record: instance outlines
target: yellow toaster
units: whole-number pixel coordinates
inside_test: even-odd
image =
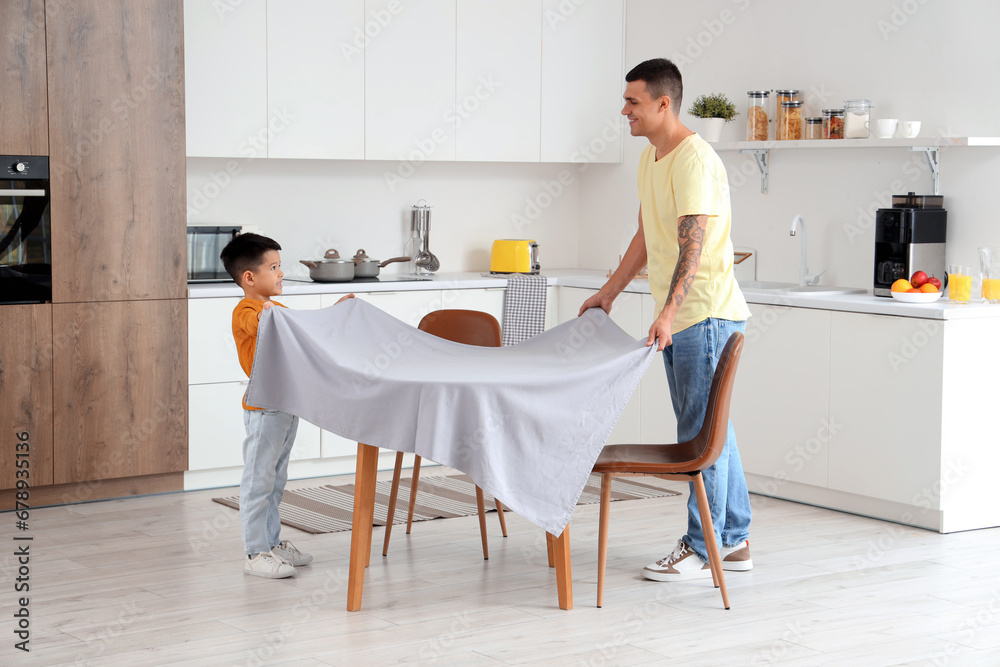
[[[491,249],[490,266],[490,272],[496,274],[518,273],[535,274],[540,273],[540,265],[538,261],[538,245],[534,240],[520,239],[499,239],[494,241]]]

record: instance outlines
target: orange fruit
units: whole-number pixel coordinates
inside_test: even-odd
[[[904,290],[908,293],[920,293],[921,291],[920,289],[914,288],[910,288],[912,289]]]
[[[939,292],[937,287],[930,283],[924,283],[919,289],[920,292],[927,293],[935,293]]]
[[[892,292],[905,292],[909,291],[913,289],[913,287],[909,281],[901,278],[897,280],[892,284],[890,288]]]

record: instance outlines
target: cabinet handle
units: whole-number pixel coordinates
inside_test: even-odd
[[[43,189],[0,189],[0,196],[19,197],[45,197],[47,192]]]

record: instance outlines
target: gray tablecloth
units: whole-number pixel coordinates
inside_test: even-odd
[[[249,405],[286,411],[351,440],[417,455],[462,471],[515,512],[557,536],[568,523],[595,460],[656,350],[624,333],[599,308],[512,347],[488,348],[459,344],[419,331],[358,298],[328,308],[302,311],[274,307],[263,312],[258,333],[257,350],[247,396]]]

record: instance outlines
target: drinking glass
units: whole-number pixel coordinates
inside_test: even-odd
[[[948,277],[948,285],[949,297],[952,302],[965,304],[970,302],[971,298],[972,284],[972,276],[970,267],[959,265],[948,265],[947,269]]]
[[[1000,303],[1000,248],[996,247],[983,247],[979,249],[981,271],[982,287],[981,291],[983,300],[989,303],[994,304]]]

